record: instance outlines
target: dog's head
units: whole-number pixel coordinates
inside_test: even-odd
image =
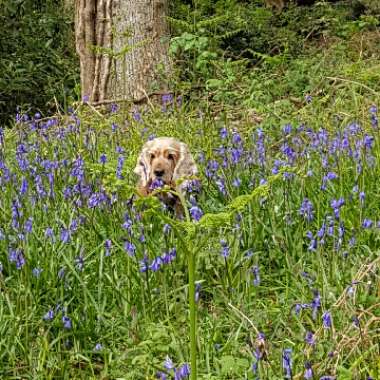
[[[140,186],[146,189],[148,194],[151,190],[151,184],[155,182],[160,182],[163,184],[168,185],[174,188],[176,183],[179,179],[189,177],[197,174],[197,168],[194,160],[186,144],[170,137],[160,137],[147,142],[143,147],[134,171],[140,178]],[[184,188],[186,180],[176,187],[180,191]]]

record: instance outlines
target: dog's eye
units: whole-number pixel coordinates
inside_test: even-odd
[[[168,159],[170,160],[174,160],[174,155],[170,153],[168,155]]]
[[[150,153],[150,158],[152,161],[155,157],[155,154],[154,153]]]

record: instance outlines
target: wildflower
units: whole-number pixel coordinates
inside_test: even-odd
[[[175,380],[179,380],[184,379],[189,377],[190,373],[190,368],[189,364],[185,363],[179,369],[175,370]]]
[[[23,250],[19,249],[15,250],[10,250],[9,255],[9,261],[15,263],[17,269],[21,269],[25,264],[25,258],[23,252]]]
[[[118,158],[118,160],[116,172],[116,177],[119,179],[124,179],[123,174],[122,176],[122,171],[125,159],[125,157],[124,156],[120,154]]]
[[[200,296],[201,284],[197,282],[195,285],[195,302],[197,303],[199,300]]]
[[[70,242],[71,238],[70,233],[68,229],[62,228],[61,231],[60,238],[62,242],[66,244]]]
[[[312,202],[307,198],[304,198],[304,199],[299,210],[299,214],[305,219],[309,222],[313,220],[314,216],[314,211]]]
[[[203,211],[197,206],[192,206],[189,210],[190,214],[194,221],[199,221],[203,215]]]
[[[323,327],[326,329],[331,328],[332,324],[331,315],[329,311],[327,311],[322,315]]]
[[[321,300],[320,293],[316,290],[314,290],[314,297],[311,304],[312,312],[312,316],[314,320],[316,319],[318,311],[321,306]]]
[[[154,272],[158,271],[160,269],[163,262],[161,257],[157,256],[159,257],[154,258],[150,266],[149,265],[149,269],[153,271]]]
[[[103,348],[102,344],[101,343],[97,343],[94,348],[94,351],[97,352],[101,351]]]
[[[111,252],[110,253],[112,246],[112,241],[108,239],[107,240],[106,239],[104,244],[105,252],[105,256],[110,256]]]
[[[223,127],[220,131],[220,137],[222,140],[227,138],[228,136],[228,131],[226,127]]]
[[[141,273],[145,273],[149,269],[148,258],[145,254],[143,259],[139,261],[140,271]]]
[[[336,219],[339,219],[340,217],[340,209],[345,203],[345,202],[344,198],[339,198],[338,200],[334,199],[330,202],[331,207],[333,208],[334,214]]]
[[[222,247],[221,254],[222,257],[226,259],[230,254],[230,250],[226,241],[222,239],[221,241],[220,239],[220,243]]]
[[[31,233],[32,231],[33,224],[33,220],[30,216],[26,221],[24,225],[24,231],[27,235],[27,233]]]
[[[54,311],[51,309],[49,309],[47,313],[43,316],[43,320],[48,321],[49,321],[53,320],[54,316]]]
[[[28,182],[26,178],[24,177],[23,177],[21,182],[20,193],[22,195],[26,194],[26,193],[28,189]]]
[[[159,178],[158,178],[154,180],[153,180],[149,187],[150,190],[154,190],[162,188],[166,185],[165,184],[163,180]]]
[[[105,164],[107,161],[107,156],[105,154],[101,154],[99,160],[99,161],[101,164]]]
[[[312,379],[313,377],[313,373],[311,363],[307,361],[306,363],[305,361],[305,368],[304,379]]]
[[[63,278],[65,274],[65,269],[63,266],[58,272],[58,277],[59,279],[63,279]]]
[[[307,331],[305,337],[305,342],[310,345],[312,346],[315,345],[315,339],[314,335],[311,331]]]
[[[136,252],[136,247],[133,243],[129,241],[125,241],[124,246],[125,251],[127,252],[130,257],[135,256]]]
[[[34,277],[38,278],[42,272],[43,270],[44,269],[40,268],[37,267],[33,269],[32,272]]]
[[[70,318],[68,316],[64,315],[62,318],[63,326],[65,329],[71,329],[72,327],[72,322]]]
[[[305,96],[305,100],[307,104],[308,102],[308,104],[312,102],[312,96],[309,94]]]
[[[260,279],[259,267],[257,265],[255,266],[251,269],[251,270],[254,276],[253,284],[256,286],[258,286],[259,285],[261,280]]]
[[[116,103],[112,103],[110,107],[110,112],[112,113],[116,113],[118,111],[119,107]]]
[[[168,378],[166,374],[164,372],[158,371],[156,374],[156,378],[160,380],[167,380]]]
[[[165,235],[169,234],[169,233],[171,230],[171,226],[169,224],[165,224],[163,228],[163,232]]]
[[[372,227],[373,221],[369,219],[364,219],[362,223],[362,227],[365,229],[371,228]]]
[[[175,368],[174,364],[172,360],[169,356],[166,356],[166,358],[164,362],[164,366],[167,370],[171,370]]]
[[[284,372],[284,378],[287,379],[291,379],[292,377],[292,358],[291,360],[292,349],[288,348],[283,350],[282,359],[282,365]]]
[[[82,271],[84,267],[84,257],[82,252],[81,251],[80,255],[75,258],[75,262],[76,266],[79,271]]]

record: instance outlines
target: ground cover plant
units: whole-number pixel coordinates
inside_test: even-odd
[[[198,379],[271,378],[379,378],[379,220],[378,197],[379,155],[378,114],[376,104],[364,98],[352,104],[350,112],[338,111],[320,116],[322,101],[307,96],[297,121],[273,127],[271,119],[258,125],[246,118],[233,125],[223,113],[217,117],[183,103],[180,97],[165,96],[159,108],[136,108],[130,113],[114,107],[110,116],[104,117],[84,105],[63,115],[43,120],[39,116],[18,115],[14,129],[1,133],[1,304],[1,356],[3,377],[31,378],[187,378],[189,369],[188,253],[195,253]],[[200,167],[201,192],[196,181],[189,188],[188,207],[191,222],[173,220],[154,197],[141,201],[133,198],[134,178],[132,172],[141,143],[155,135],[173,135],[189,143]]]

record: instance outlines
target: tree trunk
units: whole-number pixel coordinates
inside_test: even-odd
[[[167,26],[165,17],[167,13],[167,0],[76,0],[76,15],[75,19],[76,45],[80,60],[82,98],[94,103],[115,99],[122,99],[135,100],[150,92],[154,87],[160,86],[159,82],[158,69],[160,65],[164,70],[168,70],[167,42],[163,41],[167,34]]]

